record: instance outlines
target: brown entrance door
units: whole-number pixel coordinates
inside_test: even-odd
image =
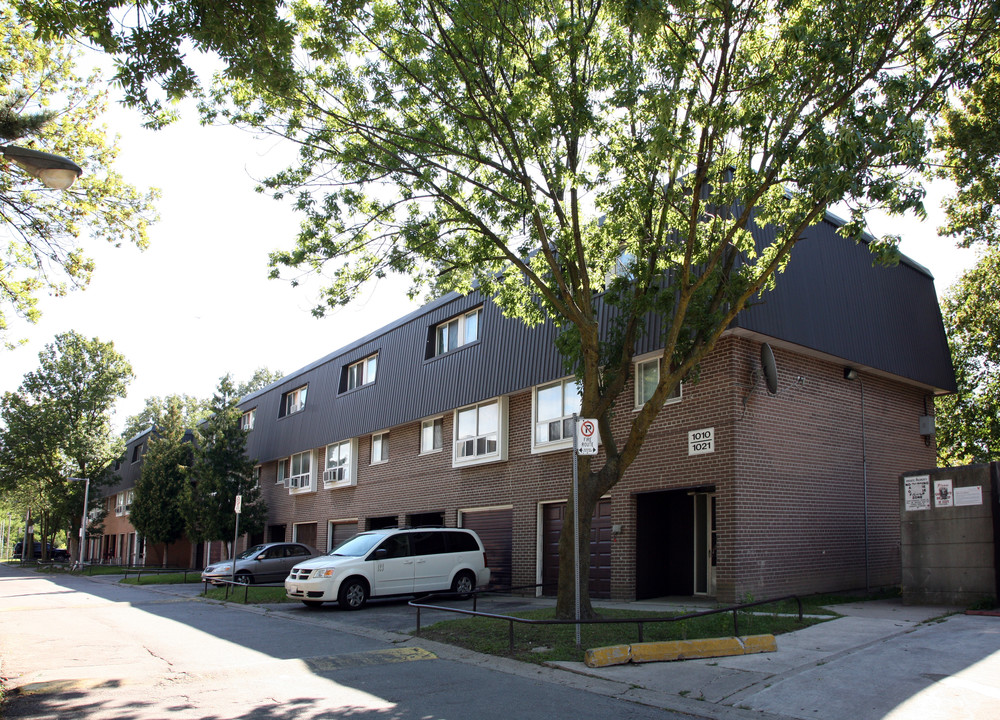
[[[602,499],[598,504],[592,517],[589,595],[594,598],[611,598],[611,499]],[[559,561],[558,542],[565,513],[565,502],[542,505],[542,572],[543,594],[553,595],[557,592]]]

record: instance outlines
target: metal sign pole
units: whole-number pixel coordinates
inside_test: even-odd
[[[576,646],[579,650],[581,644],[581,628],[579,622],[581,618],[580,559],[579,516],[578,477],[578,434],[577,430],[579,419],[574,413],[573,456],[573,509],[574,529],[573,533],[574,541],[574,580],[575,602],[575,638]]]
[[[232,549],[232,575],[231,579],[233,583],[235,583],[236,571],[237,543],[239,532],[239,522],[241,511],[242,495],[237,495],[235,505],[235,522],[234,541]]]

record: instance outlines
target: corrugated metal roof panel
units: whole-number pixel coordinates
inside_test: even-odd
[[[533,329],[503,316],[495,305],[476,291],[467,296],[448,295],[313,363],[242,401],[243,409],[257,408],[256,428],[248,437],[248,454],[265,461],[348,438],[361,436],[441,413],[488,398],[515,392],[565,375],[564,364],[555,347],[556,328],[549,322]],[[788,268],[777,280],[777,288],[739,316],[735,326],[945,390],[954,390],[954,378],[931,276],[921,266],[906,261],[893,268],[875,267],[868,248],[836,235],[837,220],[831,216],[810,230],[794,251]],[[435,325],[482,305],[479,340],[439,357],[427,358],[427,347]],[[342,368],[375,352],[379,354],[376,382],[348,392],[339,393]],[[304,384],[309,386],[305,410],[289,417],[277,418],[282,394]],[[658,347],[658,321],[650,315],[647,335],[637,343],[637,355]],[[599,299],[598,312],[602,327],[607,328],[615,312]],[[774,236],[770,228],[753,229],[762,242]]]

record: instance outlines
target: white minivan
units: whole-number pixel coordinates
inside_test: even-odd
[[[472,530],[459,528],[388,528],[358,533],[329,553],[295,565],[284,582],[287,597],[301,600],[307,607],[317,607],[326,602],[336,600],[341,608],[355,610],[362,608],[370,597],[382,597],[394,595],[410,595],[449,590],[459,593],[468,593],[489,582],[490,572],[482,542]]]

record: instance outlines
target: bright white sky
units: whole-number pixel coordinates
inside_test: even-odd
[[[406,280],[383,281],[354,304],[316,320],[309,311],[315,304],[315,284],[293,288],[286,280],[268,280],[268,252],[292,247],[299,221],[287,205],[255,192],[256,180],[284,166],[293,153],[272,139],[259,139],[230,127],[200,127],[193,116],[158,133],[142,129],[138,116],[114,106],[108,119],[110,129],[121,136],[118,168],[128,181],[142,188],[161,188],[160,222],[151,227],[148,251],[87,244],[98,266],[87,290],[41,301],[42,319],[34,326],[13,319],[11,337],[28,337],[28,342],[12,351],[0,351],[0,391],[15,390],[25,374],[38,366],[38,353],[60,333],[72,330],[110,342],[131,362],[136,376],[126,400],[119,403],[115,424],[120,430],[126,417],[141,410],[146,397],[176,394],[210,397],[220,377],[230,372],[237,381],[248,379],[259,366],[288,374],[409,312],[417,306],[406,299]],[[874,233],[897,233],[903,237],[902,252],[932,271],[939,295],[976,261],[972,252],[955,250],[953,240],[937,238],[936,227],[941,224],[936,200],[930,200],[928,220],[870,218]]]

